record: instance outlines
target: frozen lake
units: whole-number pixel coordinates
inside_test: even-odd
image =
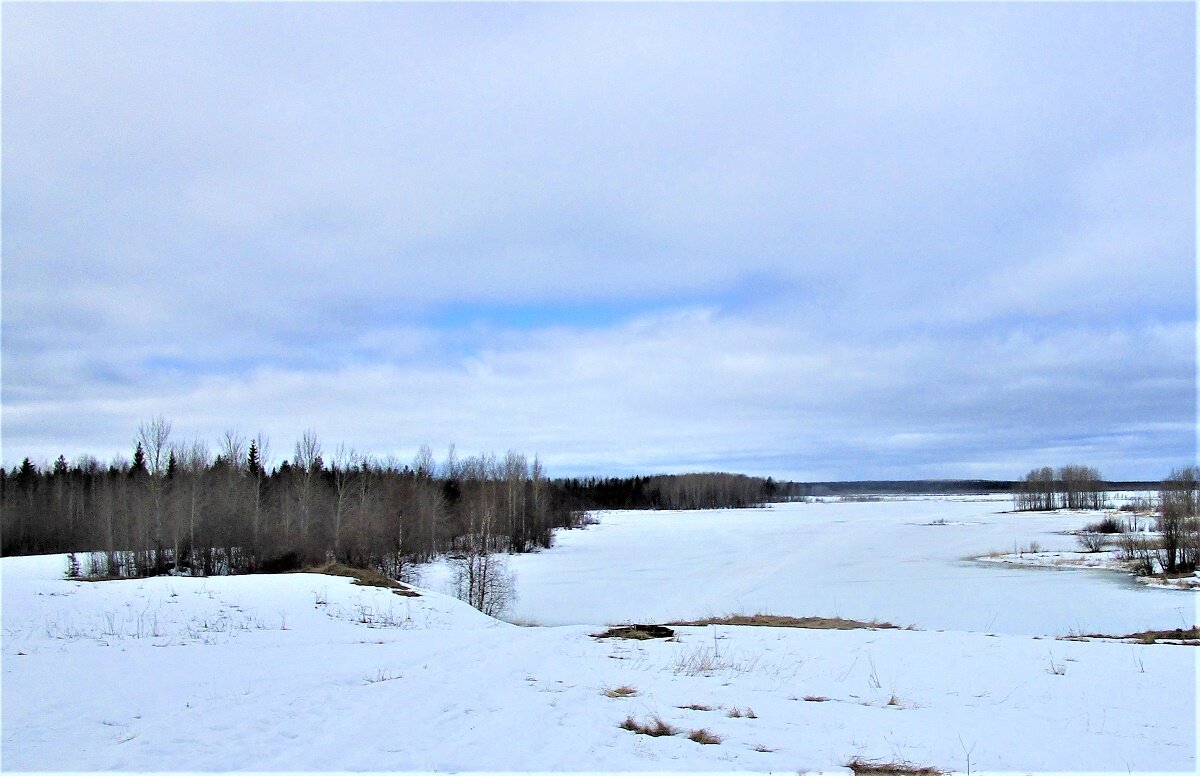
[[[969,558],[1039,542],[1044,549],[1077,549],[1076,537],[1062,534],[1098,519],[1097,513],[1012,513],[1008,496],[951,498],[855,503],[823,502],[777,504],[767,509],[672,512],[622,511],[597,513],[601,523],[583,530],[557,532],[553,549],[508,559],[516,575],[519,599],[509,617],[547,625],[683,619],[740,612],[873,618],[921,628],[1031,635],[1062,635],[1073,631],[1115,633],[1188,626],[1197,621],[1196,593],[1140,587],[1124,574],[1102,571],[1007,568],[973,562]],[[426,575],[426,584],[437,588],[445,574],[437,568]],[[929,525],[942,518],[947,525]]]

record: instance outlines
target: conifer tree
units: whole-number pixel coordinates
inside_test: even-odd
[[[146,457],[140,441],[136,447],[132,462],[132,467],[130,471],[130,476],[133,477],[140,475],[148,474],[148,470],[146,462]]]

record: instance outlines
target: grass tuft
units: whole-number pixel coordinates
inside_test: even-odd
[[[636,696],[638,692],[636,688],[627,685],[623,685],[618,687],[606,689],[604,691],[604,696],[611,698],[622,698]]]
[[[712,733],[706,729],[702,728],[691,731],[688,736],[689,740],[693,741],[700,744],[709,745],[720,744],[723,740],[721,737]]]
[[[672,736],[678,733],[678,729],[673,727],[656,715],[647,723],[639,723],[630,715],[618,727],[635,733],[653,737]]]
[[[681,706],[677,708],[688,710],[699,711],[713,711],[714,707],[702,704],[695,703]]]
[[[857,757],[845,764],[858,776],[941,776],[944,772],[930,766],[919,766],[906,761],[890,761],[868,760]]]
[[[827,702],[831,699],[827,697],[819,695],[807,695],[802,699],[809,702]]]

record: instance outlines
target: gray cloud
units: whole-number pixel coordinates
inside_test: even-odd
[[[5,11],[3,70],[3,416],[6,454],[124,450],[137,420],[160,411],[210,437],[230,424],[291,440],[307,425],[380,453],[421,443],[541,449],[561,470],[714,467],[829,476],[975,471],[1001,476],[1070,451],[1143,477],[1195,453],[1194,10],[1187,6],[813,6],[15,6]],[[592,321],[569,310],[608,306],[617,311]],[[528,320],[516,325],[504,310],[520,307]]]

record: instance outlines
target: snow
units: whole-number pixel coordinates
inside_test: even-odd
[[[1195,624],[1197,598],[1191,591],[1151,590],[1118,572],[1010,569],[976,560],[990,552],[1008,553],[1037,541],[1047,552],[1079,549],[1073,532],[1100,517],[1094,512],[1013,513],[1009,496],[778,504],[769,509],[690,512],[599,512],[601,523],[581,531],[559,531],[551,551],[510,557],[519,596],[510,620],[550,624],[681,621],[737,612],[878,619],[921,628],[1049,636],[1077,632],[1130,632]],[[430,568],[423,577],[424,586],[444,590],[449,574],[443,566]]]
[[[959,770],[970,771],[1194,771],[1196,763],[1196,647],[1055,640],[1077,624],[1053,605],[1036,615],[1007,616],[999,601],[1023,608],[1032,589],[1052,603],[1064,584],[1078,596],[1075,613],[1090,623],[1179,627],[1178,607],[1194,606],[1195,593],[1137,588],[1115,572],[1051,572],[976,563],[962,559],[1036,540],[1049,548],[1075,540],[1057,533],[1094,515],[999,515],[1006,503],[928,500],[855,504],[804,504],[717,513],[608,513],[591,529],[559,533],[555,549],[511,559],[521,598],[516,615],[571,624],[524,628],[491,619],[432,589],[414,599],[316,574],[88,583],[65,580],[63,556],[1,559],[3,770],[138,770],[839,771],[854,756]],[[927,630],[834,631],[716,626],[678,628],[678,641],[599,640],[590,636],[610,622],[723,613],[737,608],[906,621],[906,614]],[[643,722],[658,714],[683,734],[653,739],[618,727],[628,714]],[[723,739],[719,745],[699,745],[684,735],[703,726]],[[1140,609],[1103,615],[1118,591]],[[609,698],[603,691],[626,684],[637,689],[631,698]],[[962,610],[994,600],[995,610],[963,615]],[[755,710],[756,718],[726,716],[734,708]],[[712,706],[713,712],[678,708],[691,703]],[[924,525],[936,518],[964,525]],[[957,602],[941,591],[958,588]]]

